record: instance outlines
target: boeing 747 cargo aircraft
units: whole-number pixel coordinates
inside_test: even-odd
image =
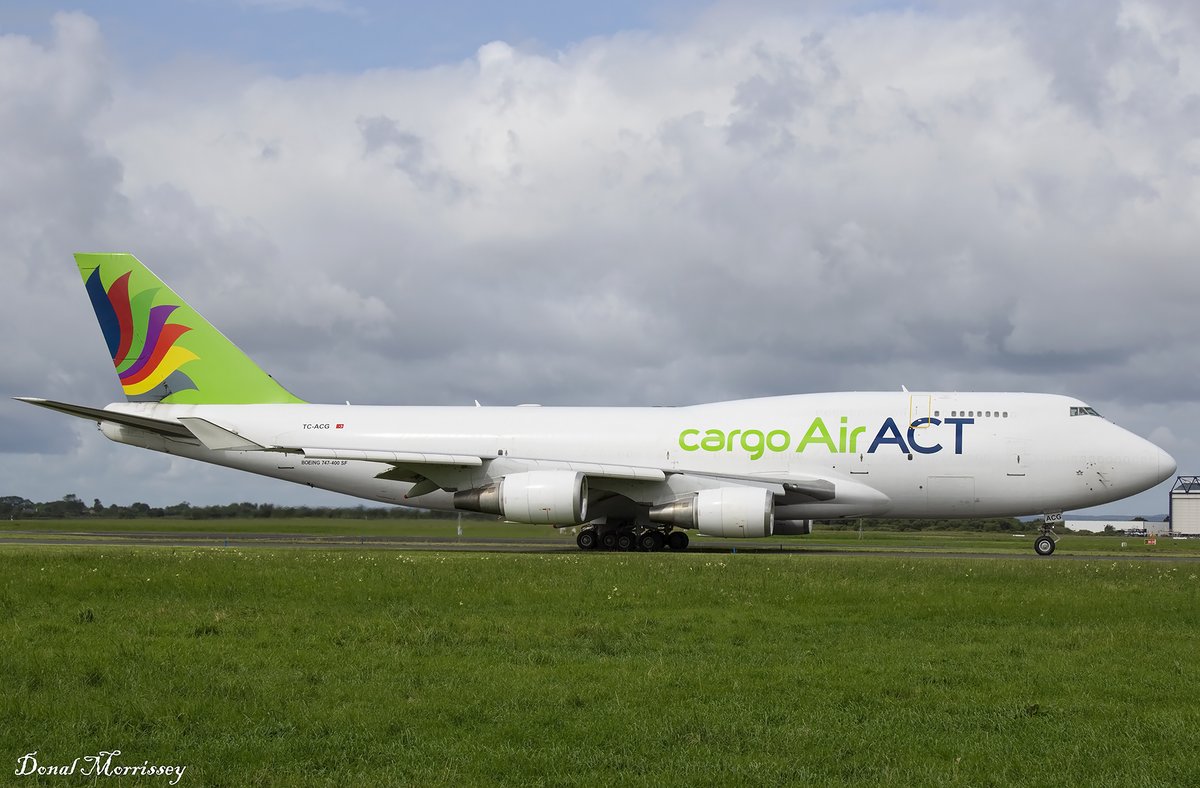
[[[851,392],[802,394],[679,407],[435,407],[308,404],[281,386],[130,254],[77,254],[76,260],[127,401],[97,408],[29,397],[27,402],[97,422],[101,431],[113,441],[378,501],[455,512],[484,512],[517,522],[579,527],[577,542],[582,549],[685,549],[689,530],[712,536],[747,538],[807,532],[812,519],[873,517],[930,518],[1046,515],[1034,549],[1046,556],[1056,547],[1052,527],[1066,510],[1095,506],[1142,492],[1173,475],[1177,463],[1158,446],[1113,424],[1082,401],[1060,395],[998,392]]]

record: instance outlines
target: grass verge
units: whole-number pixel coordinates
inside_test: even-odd
[[[0,548],[0,671],[7,685],[0,703],[0,751],[12,760],[35,749],[50,763],[118,747],[130,763],[186,763],[189,785],[597,784],[783,783],[846,784],[1199,784],[1200,768],[1191,741],[1200,722],[1200,681],[1196,669],[1200,585],[1194,565],[1119,561],[987,561],[809,556],[630,554],[507,555],[382,552],[10,547]]]

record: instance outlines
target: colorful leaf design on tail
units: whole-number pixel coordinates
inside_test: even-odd
[[[192,328],[181,324],[168,322],[170,315],[178,309],[178,305],[157,305],[149,310],[148,321],[144,332],[135,332],[129,287],[130,274],[126,273],[116,279],[105,293],[98,269],[94,269],[85,284],[97,315],[125,394],[130,397],[138,397],[154,390],[185,364],[199,358],[193,351],[175,344]],[[175,377],[173,391],[197,388],[183,373]],[[159,288],[155,288],[147,292],[153,295]]]

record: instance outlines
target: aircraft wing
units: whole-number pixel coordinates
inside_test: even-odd
[[[873,487],[854,480],[805,474],[783,474],[737,475],[664,467],[584,462],[562,459],[397,451],[343,447],[266,446],[247,439],[235,431],[200,418],[182,417],[178,419],[207,448],[215,450],[273,451],[299,454],[308,459],[366,461],[386,466],[375,478],[412,483],[405,499],[413,499],[441,490],[454,493],[481,488],[511,474],[538,471],[567,471],[585,474],[592,488],[602,493],[602,509],[628,512],[628,506],[652,506],[675,501],[700,491],[728,487],[749,487],[769,490],[782,517],[835,517],[878,512],[891,503],[888,498]]]
[[[193,439],[212,451],[270,451],[301,454],[307,458],[316,459],[369,461],[396,466],[439,465],[461,467],[481,467],[486,459],[481,456],[423,452],[382,451],[366,449],[286,447],[262,444],[246,437],[236,431],[200,417],[180,417],[173,421],[33,397],[16,397],[17,400],[91,421],[116,423],[175,438]],[[545,469],[578,470],[591,476],[625,479],[661,481],[667,477],[663,470],[655,468],[574,462],[527,460],[529,464]]]
[[[208,419],[188,416],[167,420],[38,398],[18,397],[20,401],[93,421],[118,423],[176,439],[195,441],[213,451],[257,451],[299,454],[309,459],[366,461],[386,466],[376,478],[411,482],[415,484],[406,497],[413,498],[441,489],[451,491],[467,488],[483,474],[497,476],[533,470],[563,470],[584,473],[597,488],[642,504],[669,499],[695,490],[729,485],[757,487],[770,490],[780,504],[811,503],[842,504],[866,503],[880,497],[876,490],[860,483],[811,475],[733,475],[673,468],[584,462],[543,458],[496,457],[445,453],[346,448],[289,447],[263,444]]]
[[[198,417],[179,417],[179,421],[207,448],[214,450],[244,450],[277,451],[301,454],[308,459],[369,461],[398,466],[439,465],[461,467],[480,467],[493,458],[475,455],[348,448],[324,448],[268,446],[249,440],[235,431]],[[532,466],[525,470],[546,469],[579,471],[591,476],[621,479],[664,481],[666,473],[659,468],[548,460],[520,460],[508,457],[504,459]]]

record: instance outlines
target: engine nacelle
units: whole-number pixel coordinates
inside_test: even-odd
[[[586,521],[588,492],[586,476],[580,472],[550,470],[525,472],[506,475],[499,481],[481,488],[456,492],[453,497],[455,508],[465,510],[496,514],[513,521],[540,524],[578,524]]]
[[[770,490],[748,487],[726,487],[710,490],[703,490],[686,498],[651,508],[649,515],[650,521],[695,529],[708,536],[743,538],[765,537],[772,535],[774,518],[774,498]]]

